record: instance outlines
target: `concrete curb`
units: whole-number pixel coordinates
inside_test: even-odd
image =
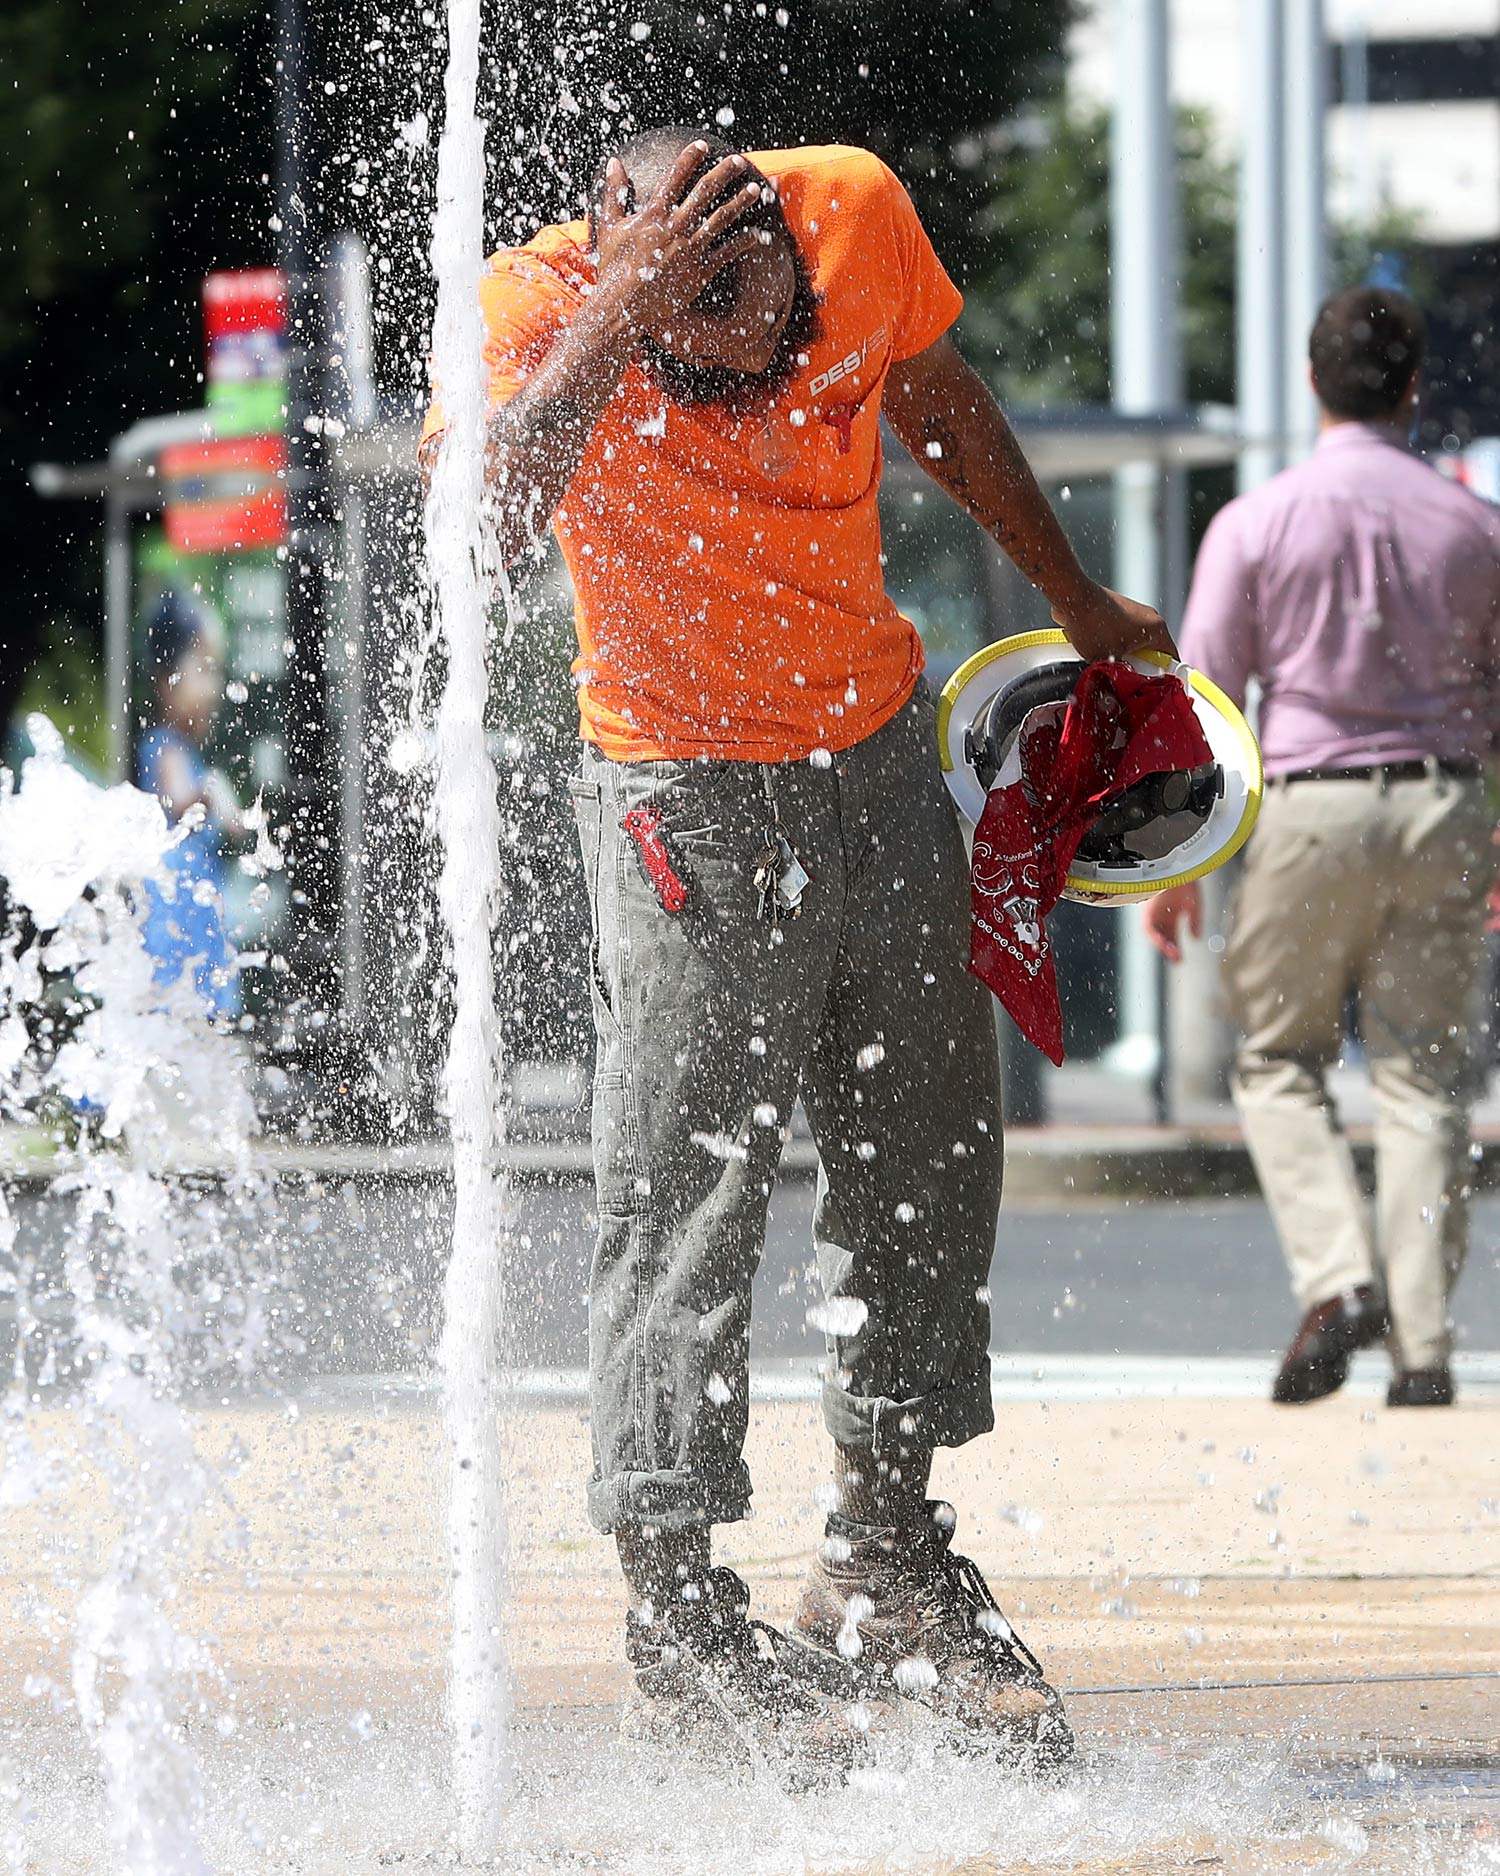
[[[1194,1357],[1025,1353],[991,1353],[991,1395],[997,1406],[1014,1402],[1265,1401],[1275,1364],[1275,1354]],[[432,1369],[324,1374],[301,1382],[294,1392],[303,1409],[372,1406],[432,1408],[441,1402],[442,1382]],[[756,1360],[751,1368],[751,1401],[817,1402],[822,1398],[824,1365],[818,1357]],[[583,1368],[528,1368],[510,1373],[503,1391],[526,1400],[585,1406],[588,1400],[588,1376]],[[1500,1351],[1467,1351],[1455,1355],[1452,1367],[1460,1396],[1465,1402],[1500,1402]],[[1343,1391],[1345,1397],[1383,1403],[1390,1376],[1388,1363],[1377,1350],[1358,1360]],[[253,1395],[241,1404],[252,1408],[264,1404]]]
[[[1232,1125],[1202,1128],[1063,1126],[1012,1130],[1007,1139],[1006,1191],[1009,1202],[1041,1207],[1131,1199],[1160,1201],[1253,1195],[1259,1190],[1244,1141]],[[339,1180],[424,1182],[446,1179],[452,1161],[446,1144],[436,1141],[390,1145],[267,1140],[256,1146],[254,1169],[279,1181]],[[593,1177],[589,1142],[578,1138],[520,1138],[504,1149],[503,1165],[519,1182],[586,1183]],[[0,1182],[19,1190],[43,1187],[80,1170],[76,1156],[39,1149],[34,1137],[0,1136]],[[1475,1142],[1474,1189],[1500,1189],[1500,1134],[1488,1131]],[[797,1135],[785,1148],[781,1176],[800,1181],[816,1175],[817,1155],[811,1139]],[[186,1158],[169,1169],[175,1174],[215,1181],[236,1170],[225,1164]],[[1373,1189],[1373,1150],[1368,1129],[1350,1129],[1356,1163],[1367,1188]]]

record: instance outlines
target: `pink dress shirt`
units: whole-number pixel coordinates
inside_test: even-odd
[[[1200,551],[1180,637],[1181,656],[1242,704],[1252,677],[1261,684],[1260,737],[1268,775],[1320,767],[1360,767],[1415,758],[1486,761],[1500,751],[1500,512],[1422,463],[1392,426],[1341,423],[1325,431],[1313,456],[1222,508],[1209,528]]]

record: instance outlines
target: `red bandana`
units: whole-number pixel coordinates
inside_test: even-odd
[[[973,844],[971,969],[990,987],[1019,1027],[1056,1065],[1064,1061],[1062,1022],[1053,957],[1044,922],[1062,894],[1076,850],[1090,825],[1111,800],[1149,774],[1197,768],[1214,760],[1185,689],[1176,676],[1145,677],[1123,663],[1099,662],[1086,665],[1065,710],[1043,705],[1026,717],[1014,747],[988,796]]]

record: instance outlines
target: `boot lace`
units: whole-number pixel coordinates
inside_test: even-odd
[[[797,1710],[810,1714],[822,1707],[818,1693],[851,1698],[850,1676],[842,1663],[827,1662],[768,1622],[747,1616],[748,1596],[740,1579],[722,1567],[710,1572],[707,1594],[699,1605],[679,1605],[677,1625],[682,1638],[700,1659],[732,1666],[752,1690],[784,1710]]]
[[[951,1549],[952,1524],[935,1515],[915,1554],[891,1559],[896,1573],[911,1582],[924,1631],[949,1650],[983,1658],[991,1665],[1018,1677],[1028,1671],[1042,1677],[1041,1664],[1007,1619],[975,1561]]]

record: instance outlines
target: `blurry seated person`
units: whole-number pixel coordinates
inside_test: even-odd
[[[154,884],[147,884],[149,906],[144,933],[147,950],[157,960],[156,981],[170,984],[191,965],[194,983],[210,1017],[233,1019],[240,1013],[240,995],[233,948],[225,928],[223,843],[243,839],[246,827],[225,776],[209,766],[204,753],[223,695],[222,626],[211,609],[193,596],[169,588],[153,611],[148,632],[148,656],[154,714],[137,747],[137,781],[160,800],[174,826],[188,818],[190,826],[166,856],[176,889],[170,895]]]

